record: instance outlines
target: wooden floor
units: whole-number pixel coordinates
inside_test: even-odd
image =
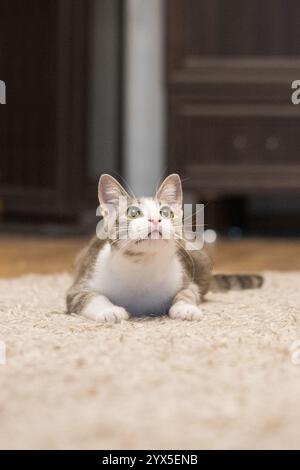
[[[88,239],[84,238],[40,238],[12,236],[0,236],[0,277],[13,277],[28,273],[52,273],[72,270],[73,262],[77,252],[85,245]],[[261,240],[251,239],[235,241],[222,240],[213,245],[207,245],[206,248],[212,257],[214,262],[215,270],[226,272],[253,272],[265,270],[300,270],[300,241],[294,240]]]

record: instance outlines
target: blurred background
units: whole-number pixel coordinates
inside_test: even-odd
[[[129,185],[136,193],[150,195],[168,172],[179,172],[184,182],[186,202],[206,203],[205,222],[217,241],[208,247],[216,261],[216,268],[225,270],[300,269],[300,250],[297,238],[300,232],[300,106],[291,104],[292,82],[300,78],[300,2],[296,0],[28,0],[0,0],[0,79],[6,83],[6,104],[0,107],[0,276],[11,276],[30,271],[47,272],[69,269],[75,253],[96,230],[97,184],[100,173],[108,172]]]

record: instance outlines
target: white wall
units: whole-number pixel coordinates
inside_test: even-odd
[[[165,173],[164,150],[164,64],[163,17],[163,0],[127,0],[125,26],[126,30],[125,81],[125,141],[125,177],[136,194],[151,195]]]
[[[118,85],[118,49],[119,45],[118,28],[118,0],[97,0],[93,2],[93,14],[91,19],[92,57],[92,61],[90,99],[90,118],[89,129],[90,149],[89,174],[92,179],[98,179],[101,172],[106,172],[114,174],[113,171],[117,168],[118,152],[118,99],[116,90]]]

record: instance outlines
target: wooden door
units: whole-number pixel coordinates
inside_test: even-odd
[[[167,5],[167,73],[168,95],[168,153],[170,170],[179,171],[187,177],[186,186],[210,196],[243,196],[250,194],[296,190],[300,190],[300,107],[291,103],[291,85],[293,80],[300,79],[300,1],[294,0],[168,0]]]
[[[5,213],[14,213],[65,216],[77,215],[82,194],[83,184],[86,113],[86,33],[88,10],[88,2],[81,0],[0,0],[0,79],[6,82],[6,104],[0,106],[0,188],[1,210]]]

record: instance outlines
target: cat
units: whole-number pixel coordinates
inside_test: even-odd
[[[119,322],[133,316],[168,314],[171,319],[192,320],[199,320],[204,316],[200,304],[208,290],[225,290],[261,287],[263,281],[260,275],[212,275],[212,262],[204,250],[188,251],[180,229],[183,216],[182,203],[183,198],[181,181],[179,175],[171,174],[163,181],[154,198],[143,197],[138,199],[128,194],[118,181],[106,173],[100,177],[99,186],[99,201],[104,220],[99,233],[81,254],[77,264],[77,269],[74,282],[67,294],[67,313],[75,313],[96,321],[105,322]],[[119,201],[126,201],[123,205]],[[115,229],[117,236],[113,236]],[[123,234],[128,235],[126,240]]]

